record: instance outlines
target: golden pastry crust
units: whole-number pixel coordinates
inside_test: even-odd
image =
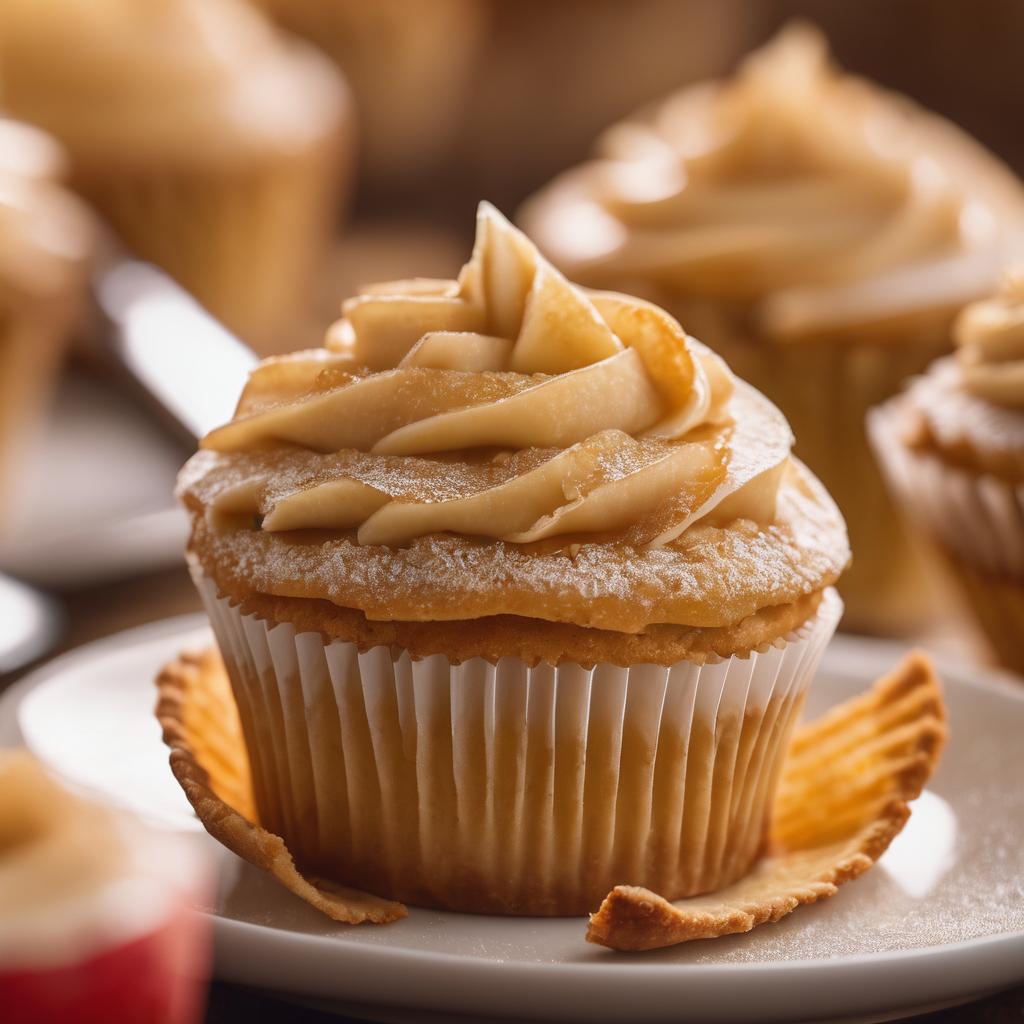
[[[221,574],[213,564],[200,568],[215,580],[222,594],[241,605],[242,611],[270,622],[288,622],[298,632],[317,632],[327,641],[338,640],[353,643],[362,651],[382,645],[404,648],[416,660],[440,653],[455,664],[477,657],[494,662],[503,657],[514,657],[527,664],[572,662],[588,667],[600,662],[623,666],[638,664],[672,665],[683,660],[701,664],[708,660],[746,655],[791,635],[814,616],[825,590],[813,592],[785,605],[767,607],[728,627],[697,627],[653,625],[638,633],[625,633],[510,615],[496,615],[473,619],[438,621],[371,621],[362,612],[318,599],[283,597],[258,593],[236,577]]]
[[[184,653],[164,668],[157,679],[158,699],[156,714],[162,728],[164,742],[171,748],[170,761],[172,771],[207,831],[236,855],[275,877],[285,887],[333,919],[348,924],[389,923],[407,915],[405,906],[299,872],[283,840],[254,823],[255,812],[247,759],[237,713],[218,655],[209,650],[199,653]]]
[[[868,871],[910,818],[909,802],[918,796],[933,773],[947,737],[946,714],[940,683],[927,656],[914,652],[868,692],[842,704],[796,733],[785,764],[774,813],[771,854],[750,875],[717,893],[671,903],[648,890],[627,885],[614,888],[590,922],[586,940],[618,950],[644,950],[748,931],[761,924],[775,922],[800,906],[834,895],[839,886]]]

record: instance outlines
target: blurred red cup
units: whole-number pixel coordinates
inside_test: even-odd
[[[164,832],[72,797],[46,779],[45,786],[59,796],[41,833],[38,821],[4,819],[15,803],[3,765],[13,755],[4,755],[0,763],[0,1020],[5,1024],[194,1024],[201,1019],[211,960],[210,920],[199,909],[208,899],[212,870],[200,838]],[[76,819],[72,836],[62,837],[60,817]],[[94,831],[90,844],[86,829]]]

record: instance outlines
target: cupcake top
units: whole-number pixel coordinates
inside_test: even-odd
[[[21,117],[51,131],[69,147],[77,167],[111,158],[146,161],[168,156],[210,162],[244,159],[253,152],[298,150],[323,132],[324,122],[336,119],[347,98],[343,84],[330,63],[313,49],[279,36],[257,12],[237,0],[68,0],[7,0],[0,9],[0,75],[5,105]]]
[[[727,627],[762,609],[816,593],[836,579],[849,557],[842,519],[816,480],[789,455],[793,437],[781,414],[657,307],[619,294],[584,291],[568,282],[492,206],[481,205],[473,254],[456,281],[410,280],[372,286],[344,304],[344,318],[330,329],[324,348],[266,361],[252,374],[232,421],[208,435],[181,475],[180,494],[193,513],[192,554],[225,590],[250,588],[268,596],[318,598],[376,620],[420,622],[510,616],[632,633],[656,624]]]
[[[0,895],[4,926],[0,931],[0,972],[22,968],[36,969],[67,964],[144,935],[164,921],[175,904],[163,877],[181,886],[194,863],[182,859],[176,845],[173,858],[149,832],[120,815],[75,796],[52,780],[26,752],[11,750],[0,751]]]
[[[990,297],[966,306],[954,324],[956,355],[936,361],[925,374],[911,384],[906,397],[913,414],[908,418],[908,439],[918,446],[938,447],[947,458],[1015,480],[1024,480],[1024,267],[1005,274],[1001,287]]]
[[[762,333],[783,336],[872,326],[953,308],[989,289],[1005,253],[1008,210],[1019,232],[1024,193],[1011,173],[955,126],[832,66],[820,32],[797,23],[747,59],[733,79],[690,87],[636,118],[612,128],[601,141],[598,159],[564,175],[523,208],[524,223],[554,262],[587,283],[634,282],[647,293],[712,298],[749,309]]]
[[[70,281],[78,281],[95,242],[95,224],[87,209],[58,182],[64,168],[63,153],[59,146],[42,133],[11,120],[0,118],[0,299],[13,302],[45,300],[64,293]]]

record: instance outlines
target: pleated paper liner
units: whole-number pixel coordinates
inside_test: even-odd
[[[787,757],[775,804],[769,851],[752,872],[735,884],[708,895],[672,903],[642,888],[616,886],[590,921],[586,939],[619,950],[642,950],[748,931],[761,924],[775,922],[799,907],[834,895],[840,885],[865,873],[888,847],[910,816],[909,802],[919,796],[935,768],[946,737],[946,713],[939,683],[929,659],[915,652],[861,696],[849,700],[797,731]]]
[[[934,769],[946,737],[946,713],[938,680],[927,657],[914,653],[864,694],[839,705],[817,721],[801,726],[791,743],[774,805],[770,843],[764,858],[738,882],[707,895],[671,902],[642,887],[616,886],[590,920],[586,939],[615,949],[642,950],[741,932],[778,920],[798,907],[834,895],[838,886],[868,871],[910,817],[909,802],[919,795]],[[160,673],[158,713],[171,754],[171,768],[207,830],[237,855],[274,875],[284,886],[335,920],[350,924],[391,922],[406,915],[405,906],[299,872],[283,840],[252,821],[252,789],[241,727],[222,660],[214,650],[182,655]]]
[[[890,488],[910,524],[931,542],[1001,665],[1024,675],[1024,486],[987,474],[948,464],[936,453],[911,449],[904,443],[902,431],[903,406],[899,398],[872,411],[868,421],[870,437]]]
[[[834,590],[825,593],[814,616],[794,633],[746,656],[671,665],[529,665],[515,658],[453,662],[440,655],[414,660],[404,651],[381,646],[362,652],[354,645],[245,615],[201,575],[197,578],[233,688],[250,765],[256,815],[261,825],[284,839],[297,862],[316,873],[395,900],[444,909],[497,914],[570,915],[592,911],[613,885],[626,878],[678,898],[723,887],[746,873],[762,851],[782,759],[811,678],[842,609]]]
[[[946,563],[975,622],[987,641],[998,664],[1024,677],[1024,583],[986,573],[975,568],[947,552]]]

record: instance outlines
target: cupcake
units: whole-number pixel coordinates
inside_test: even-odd
[[[191,1024],[199,1021],[209,956],[207,920],[190,908],[205,895],[207,867],[195,844],[154,831],[92,802],[79,798],[54,782],[26,752],[0,750],[0,903],[3,926],[0,930],[0,1004],[5,1024],[99,1024],[114,1020],[128,1024]]]
[[[666,0],[630,0],[626,17],[621,0],[484,0],[489,18],[480,60],[451,159],[450,175],[474,189],[516,204],[548,178],[582,158],[597,133],[638,106],[683,85],[713,74],[743,53],[755,38],[757,20],[747,0],[716,0],[712,4]]]
[[[95,239],[95,225],[84,206],[58,183],[65,166],[60,147],[42,132],[0,117],[0,492],[5,497],[0,507],[0,531],[16,518],[20,476],[30,455],[33,437],[41,426],[68,336],[84,304],[90,257]]]
[[[361,159],[369,186],[412,185],[444,158],[463,115],[484,26],[484,0],[434,0],[426,5],[413,0],[252,0],[284,28],[314,43],[335,61],[352,83],[359,123]]]
[[[179,492],[192,520],[188,558],[229,674],[247,750],[258,824],[282,838],[302,871],[390,899],[469,912],[554,915],[592,911],[613,884],[646,885],[670,899],[721,887],[748,871],[762,849],[783,752],[817,662],[841,612],[833,585],[850,556],[842,518],[821,485],[790,453],[792,437],[783,416],[657,306],[621,294],[585,291],[567,281],[492,206],[481,205],[473,255],[455,280],[414,279],[371,286],[346,303],[323,348],[266,361],[251,375],[232,421],[209,434],[180,476]]]
[[[128,0],[12,0],[0,7],[0,84],[7,109],[55,134],[70,152],[74,185],[101,210],[134,254],[162,265],[222,320],[252,344],[271,351],[296,318],[308,313],[313,269],[319,265],[348,172],[352,131],[347,88],[328,62],[311,48],[285,40],[240,0],[167,0],[141,4]]]
[[[797,451],[832,491],[848,522],[855,560],[842,585],[849,627],[881,631],[902,631],[927,615],[928,593],[920,581],[916,554],[895,517],[863,432],[866,410],[897,391],[902,381],[948,349],[949,324],[959,307],[991,289],[1008,251],[1021,239],[1024,189],[1007,169],[955,126],[899,97],[831,67],[823,38],[809,26],[795,25],[746,60],[734,78],[688,88],[604,135],[598,159],[562,175],[525,206],[520,220],[555,264],[585,285],[622,289],[657,302],[712,345],[736,371],[778,403],[798,437]]]
[[[912,528],[921,532],[941,555],[999,662],[1024,676],[1024,269],[1008,275],[996,295],[967,306],[954,323],[955,354],[938,360],[900,394],[869,414],[869,434],[894,496],[905,511]]]

